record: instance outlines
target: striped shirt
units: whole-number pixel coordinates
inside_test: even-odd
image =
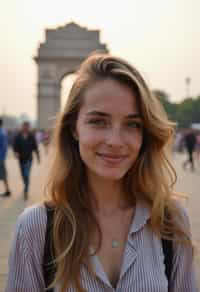
[[[81,268],[81,279],[83,287],[89,292],[160,292],[197,292],[198,290],[196,282],[191,248],[185,247],[178,244],[174,244],[173,251],[173,266],[171,274],[171,279],[169,285],[165,273],[164,258],[161,240],[147,227],[147,221],[150,217],[150,211],[138,201],[134,217],[130,228],[123,257],[123,261],[117,287],[113,288],[97,256],[92,254],[91,261],[96,277],[92,277],[84,263]],[[6,292],[44,292],[44,283],[42,266],[44,247],[46,224],[47,220],[45,207],[42,205],[36,205],[26,209],[19,217],[16,228],[9,259],[9,271]],[[66,292],[77,292],[71,285]],[[189,224],[188,217],[184,211],[185,220],[184,224]],[[58,285],[54,291],[59,291]]]

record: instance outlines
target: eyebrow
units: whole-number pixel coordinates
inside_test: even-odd
[[[96,115],[100,116],[105,117],[110,117],[111,115],[107,113],[99,111],[91,111],[89,112],[85,115],[92,116]],[[130,114],[126,116],[126,118],[131,119],[137,118],[141,118],[141,115],[138,113],[132,113],[134,114]]]

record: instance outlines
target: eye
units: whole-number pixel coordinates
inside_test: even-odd
[[[132,121],[128,121],[126,124],[127,127],[130,128],[134,128],[141,129],[142,127],[142,123],[140,122]]]
[[[107,124],[107,123],[104,119],[94,118],[96,119],[92,119],[88,121],[88,123],[93,125],[96,126],[106,126]]]

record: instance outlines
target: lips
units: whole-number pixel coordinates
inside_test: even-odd
[[[97,155],[101,157],[104,161],[115,164],[115,163],[119,163],[124,160],[127,156],[128,155],[121,155],[109,153],[97,153]]]

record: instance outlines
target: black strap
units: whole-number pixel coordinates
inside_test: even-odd
[[[169,284],[170,281],[171,273],[172,269],[173,253],[173,240],[170,240],[162,238],[162,245],[164,256],[165,273]],[[169,211],[167,205],[164,210],[164,220],[169,221],[170,221],[171,217],[171,215]],[[173,234],[169,234],[172,236],[173,238]]]
[[[165,273],[168,280],[168,284],[169,283],[172,269],[173,251],[173,244],[172,240],[163,239],[162,237],[162,244],[164,256]]]
[[[47,206],[44,207],[46,207],[47,221],[45,237],[44,253],[43,260],[43,273],[45,284],[45,288],[46,288],[53,282],[56,270],[56,267],[53,261],[55,258],[53,246],[52,231],[53,225],[54,209]],[[46,290],[49,292],[53,292],[54,290],[53,288]]]
[[[56,268],[55,264],[52,263],[55,258],[54,253],[53,246],[52,233],[53,221],[54,209],[50,208],[49,209],[46,205],[47,221],[45,239],[44,253],[43,262],[43,272],[45,284],[46,289],[50,284],[51,284],[54,278],[56,272]],[[172,240],[162,239],[161,238],[164,256],[165,273],[169,284],[171,273],[172,268],[173,252],[173,244]],[[55,290],[53,289],[49,289],[46,291],[52,292]]]

